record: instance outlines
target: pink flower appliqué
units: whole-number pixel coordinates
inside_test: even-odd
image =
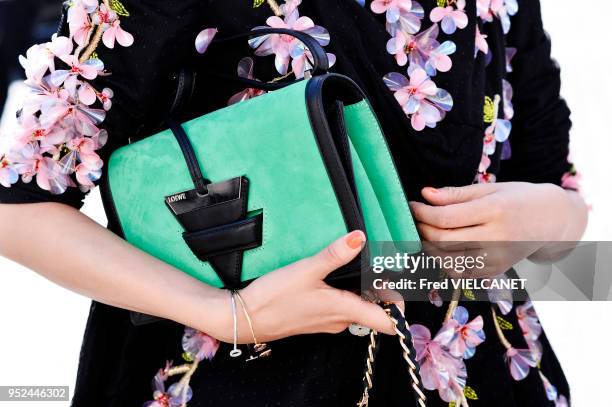
[[[19,119],[20,128],[18,130],[12,147],[15,149],[20,149],[33,142],[37,142],[42,148],[51,148],[56,144],[60,144],[64,142],[68,133],[66,130],[58,128],[47,129],[41,125],[39,118],[32,114],[23,114]]]
[[[71,37],[78,46],[83,46],[87,40],[94,26],[93,25],[88,12],[85,8],[79,5],[75,5],[68,9],[67,20]]]
[[[481,159],[478,170],[481,173],[486,173],[491,163],[491,161],[487,154],[483,154],[481,157]]]
[[[487,156],[491,155],[495,152],[496,148],[496,141],[494,131],[494,126],[488,126],[485,130],[485,136],[483,142],[483,153]],[[488,164],[485,169],[488,168]]]
[[[491,289],[487,290],[487,294],[489,299],[491,303],[495,303],[502,315],[507,315],[513,308],[513,299],[511,290],[499,288],[500,289]],[[484,169],[486,170],[488,167]]]
[[[405,65],[408,60],[404,58],[409,58],[410,65],[414,65],[424,67],[429,58],[431,51],[439,46],[437,39],[439,31],[438,25],[436,23],[426,30],[416,35],[410,35],[402,30],[392,30],[392,37],[387,43],[387,52],[395,56],[398,63],[401,66]]]
[[[477,0],[477,14],[483,21],[488,22],[492,22],[495,15],[501,10],[504,5],[504,0]]]
[[[291,66],[294,74],[297,79],[303,78],[306,71],[312,69],[311,61],[313,60],[311,52],[300,42],[293,48],[290,55],[291,57]],[[331,67],[336,63],[336,58],[334,54],[330,53],[326,53],[328,61],[329,67]]]
[[[233,95],[228,101],[228,105],[232,105],[261,95],[266,93],[266,91],[258,89],[252,88],[248,88]],[[254,62],[252,58],[246,57],[240,60],[237,70],[238,76],[247,79],[254,80],[253,73]]]
[[[302,0],[285,0],[284,4],[280,5],[280,9],[283,15],[285,15],[285,16],[290,14],[297,9],[302,2]]]
[[[410,13],[413,7],[412,0],[373,0],[370,6],[372,11],[377,14],[381,14],[385,13],[387,22],[394,23],[398,21],[402,13]]]
[[[210,44],[218,32],[217,28],[208,28],[201,31],[197,36],[195,42],[195,46],[198,53],[204,54],[208,48]]]
[[[129,33],[122,29],[119,20],[114,20],[110,26],[103,34],[103,43],[110,49],[114,48],[115,41],[124,47],[129,47],[134,43],[134,39],[133,35]]]
[[[92,14],[92,22],[97,25],[102,25],[106,30],[117,18],[117,14],[112,10],[106,7],[103,3],[96,12]]]
[[[506,72],[511,73],[509,72],[513,72],[512,61],[517,52],[517,48],[511,47],[506,47]]]
[[[428,298],[431,304],[439,308],[443,306],[443,300],[438,290],[436,289],[431,289],[428,294]]]
[[[51,72],[55,71],[55,58],[63,59],[69,56],[73,49],[72,43],[69,38],[60,36],[54,35],[51,42],[44,44],[37,44],[30,47],[26,52],[26,57],[20,56],[19,59],[20,63],[25,70],[26,78],[34,82],[40,82],[48,69]]]
[[[165,367],[159,370],[153,380],[153,398],[155,399],[144,404],[143,407],[179,407],[184,406],[191,400],[193,393],[189,385],[181,385],[180,382],[172,384],[166,391],[165,383],[169,377],[169,371],[172,366],[171,362],[167,362]]]
[[[508,120],[512,120],[514,116],[514,109],[512,101],[513,97],[513,89],[511,85],[507,80],[503,79],[502,81],[503,89],[503,96],[502,94],[503,103],[504,119]]]
[[[447,345],[453,337],[455,333],[453,324],[447,324],[443,326],[433,339],[431,339],[431,334],[428,328],[422,325],[416,324],[410,327],[416,353],[417,360],[420,364],[420,375],[422,379],[424,387],[429,390],[437,390],[443,401],[450,402],[455,402],[461,398],[467,378],[467,371],[464,363],[462,359],[451,355],[448,350]]]
[[[448,342],[448,348],[451,355],[465,359],[471,358],[475,353],[476,347],[486,339],[483,329],[483,318],[479,315],[468,323],[469,314],[466,308],[459,306],[454,310],[453,318],[449,322],[450,326],[454,327],[455,331],[455,336]]]
[[[22,177],[23,182],[27,183],[31,181],[36,174],[36,184],[42,189],[49,191],[54,194],[61,194],[70,186],[76,186],[67,174],[63,173],[58,163],[51,157],[43,155],[46,151],[34,143],[31,143],[20,150],[18,154],[14,153],[15,168]]]
[[[438,122],[444,117],[445,112],[449,111],[452,107],[452,97],[445,90],[438,88],[423,69],[416,68],[409,71],[410,79],[398,73],[390,73],[385,76],[384,80],[390,90],[394,91],[395,97],[398,102],[404,111],[411,119],[412,126],[415,130],[420,131],[426,127],[435,127]]]
[[[544,386],[544,387],[548,400],[552,401],[556,401],[558,398],[558,393],[556,387],[550,383],[550,381],[544,375],[540,370],[539,374]]]
[[[394,35],[387,43],[387,52],[395,57],[396,61],[399,66],[403,66],[407,64],[408,60],[408,55],[412,50],[416,46],[415,41],[411,41],[411,46],[412,48],[408,47],[410,35],[401,30],[397,30]]]
[[[421,30],[422,22],[425,16],[425,11],[419,2],[412,1],[410,9],[400,9],[398,18],[392,17],[390,22],[389,19],[390,13],[387,11],[386,26],[388,32],[393,35],[395,31],[402,31],[407,34],[416,34]]]
[[[85,62],[81,63],[76,56],[71,55],[63,58],[63,60],[70,68],[69,70],[56,70],[52,72],[49,78],[49,82],[54,86],[58,87],[63,85],[66,80],[71,76],[80,76],[85,79],[92,80],[96,78],[104,69],[104,64],[98,59],[89,59]]]
[[[394,34],[387,44],[387,51],[391,54],[395,56],[397,64],[403,67],[409,60],[411,66],[419,66],[423,68],[429,76],[435,76],[437,71],[444,72],[448,72],[452,67],[452,62],[449,56],[456,51],[456,46],[454,42],[450,41],[446,41],[441,45],[436,39],[439,32],[438,24],[431,25],[431,27],[419,34],[415,35],[406,34],[403,30],[393,30]]]
[[[429,76],[434,76],[438,71],[443,72],[447,72],[451,70],[452,66],[452,59],[448,56],[456,52],[456,44],[452,41],[446,41],[441,44],[430,52],[429,59],[425,65],[425,69]]]
[[[73,2],[74,6],[82,8],[87,12],[89,13],[93,13],[97,9],[100,4],[99,5],[99,0],[74,0]]]
[[[537,362],[532,353],[529,349],[517,349],[513,347],[509,347],[504,356],[510,370],[511,376],[517,381],[523,380],[529,373],[530,367],[537,367]]]
[[[209,360],[213,358],[218,350],[220,345],[219,341],[204,333],[189,327],[185,327],[182,343],[183,350],[192,358],[201,361],[205,359]]]
[[[100,92],[96,93],[96,95],[98,99],[102,104],[105,111],[109,111],[111,109],[112,105],[112,98],[114,97],[114,93],[111,89],[107,88],[105,88]]]
[[[430,17],[431,21],[435,23],[441,22],[441,27],[443,32],[450,35],[454,33],[458,28],[462,29],[468,26],[468,18],[464,10],[465,2],[462,2],[462,8],[459,2],[457,4],[458,6],[456,10],[453,6],[439,7],[434,8],[431,12]]]
[[[289,65],[292,59],[292,54],[299,57],[305,53],[294,50],[301,46],[301,42],[297,39],[289,35],[281,34],[270,34],[254,38],[248,41],[252,48],[256,49],[255,54],[259,56],[275,55],[275,66],[278,72],[282,75],[287,74]],[[276,16],[269,17],[266,22],[269,27],[277,28],[290,29],[297,31],[302,31],[312,36],[323,46],[329,45],[330,37],[326,29],[320,26],[316,26],[311,18],[304,16],[300,17],[298,9],[296,7],[291,13],[283,18]],[[303,71],[301,72],[296,72],[296,77],[303,76]],[[306,64],[302,62],[304,68]]]
[[[10,165],[10,163],[7,158],[3,156],[4,157],[0,157],[0,185],[5,187],[9,187],[18,181],[19,174],[14,167]]]
[[[489,46],[487,40],[487,35],[481,33],[479,28],[480,27],[476,26],[475,47],[475,56],[477,56],[478,52],[479,51],[480,51],[486,55],[489,53]]]
[[[494,123],[485,130],[485,135],[484,144],[485,146],[484,150],[486,154],[490,155],[494,153],[496,148],[496,142],[504,143],[508,139],[512,128],[512,124],[509,120],[501,119],[496,119]]]
[[[555,407],[569,407],[569,403],[567,399],[564,395],[559,395],[557,399],[555,401]]]
[[[97,91],[91,81],[102,75],[106,75],[103,62],[96,58],[83,56],[94,29],[103,34],[103,43],[110,48],[117,42],[125,46],[131,45],[133,37],[121,29],[117,13],[97,0],[72,0],[68,6],[69,37],[53,36],[50,42],[32,47],[19,60],[26,72],[26,84],[31,92],[18,116],[18,129],[6,147],[6,151],[1,154],[0,181],[4,186],[16,183],[15,172],[26,183],[32,182],[35,176],[38,187],[54,194],[61,194],[69,187],[78,187],[85,192],[91,189],[100,177],[103,163],[96,151],[106,143],[107,137],[106,131],[99,129],[98,125],[102,123],[112,105],[113,91],[107,88]],[[57,68],[56,63],[60,61],[67,65]],[[99,101],[102,109],[93,106]]]
[[[542,332],[542,327],[540,323],[537,315],[531,301],[528,301],[522,305],[516,307],[516,313],[519,325],[523,333],[524,338],[531,341],[537,340],[540,336]]]

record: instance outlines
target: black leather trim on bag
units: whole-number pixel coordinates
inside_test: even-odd
[[[230,253],[236,251],[243,251],[261,246],[262,232],[263,214],[261,214],[231,223],[195,232],[185,232],[183,236],[187,244],[200,260],[204,261],[208,261],[213,257]]]
[[[195,153],[187,135],[181,125],[170,119],[167,122],[180,147],[185,159],[190,175],[198,194],[205,195],[208,193],[207,186],[211,182],[203,176]]]
[[[172,75],[171,80],[176,82],[176,91],[170,106],[169,111],[171,116],[175,116],[181,114],[181,112],[187,105],[191,99],[195,90],[197,74],[193,69],[182,68],[178,73]]]
[[[353,82],[345,76],[334,74],[327,74],[311,78],[306,88],[306,104],[311,125],[344,219],[348,231],[360,230],[366,233],[361,206],[356,190],[348,139],[348,135],[343,125],[335,122],[341,120],[344,116],[336,110],[345,104],[352,104],[361,101],[364,97]],[[369,268],[369,253],[367,244],[360,254],[349,264],[331,273],[326,281],[337,287],[359,289],[361,272]]]
[[[199,197],[206,198],[214,194],[213,185],[223,189],[233,181],[240,180],[240,194],[234,199],[217,203],[204,200],[200,202],[201,206],[194,207],[190,212],[181,215],[175,214],[166,196],[166,203],[177,219],[188,232],[182,235],[188,246],[199,260],[208,262],[222,281],[225,287],[229,289],[237,289],[241,285],[242,277],[243,252],[261,245],[262,227],[249,224],[221,235],[217,232],[216,239],[223,239],[214,241],[209,238],[206,242],[213,245],[214,249],[207,253],[203,247],[203,238],[207,231],[244,220],[246,214],[248,198],[248,178],[240,177],[233,180],[212,184],[210,180],[203,177],[194,149],[183,127],[172,120],[167,121],[181,149],[195,187],[197,195],[190,198],[196,203]],[[211,252],[218,252],[214,256]]]

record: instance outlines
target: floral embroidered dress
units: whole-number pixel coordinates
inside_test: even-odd
[[[242,88],[236,83],[219,79],[216,73],[268,80],[284,77],[303,78],[309,67],[309,52],[288,36],[271,35],[236,45],[208,46],[215,36],[228,36],[262,26],[297,29],[311,34],[327,49],[333,71],[349,76],[365,90],[380,119],[409,199],[418,200],[423,186],[459,186],[479,182],[511,181],[548,182],[576,190],[579,177],[568,160],[569,110],[559,95],[559,69],[550,57],[550,42],[543,29],[538,0],[224,0],[75,0],[67,4],[61,31],[48,43],[31,47],[21,59],[31,93],[19,114],[20,130],[6,137],[0,155],[0,203],[56,201],[80,208],[85,194],[105,176],[105,162],[111,152],[133,138],[146,137],[161,129],[176,87],[173,78],[183,66],[198,71],[193,97],[182,113],[186,119],[261,95],[262,91]],[[228,347],[203,333],[167,320],[140,327],[131,324],[128,311],[93,302],[84,338],[73,405],[78,407],[171,406],[355,406],[360,400],[367,339],[348,334],[299,336],[275,342],[273,357],[246,364],[228,357]],[[433,292],[429,302],[407,303],[407,314],[430,406],[566,406],[570,391],[560,366],[548,342],[531,303],[472,302],[468,292],[459,293],[459,302],[442,303]],[[412,398],[408,377],[395,338],[383,338],[369,406],[410,406]]]

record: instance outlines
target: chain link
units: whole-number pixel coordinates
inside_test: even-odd
[[[422,384],[419,377],[419,365],[414,356],[416,353],[413,346],[408,324],[402,311],[394,304],[383,304],[383,308],[394,325],[394,329],[398,337],[399,342],[402,349],[402,356],[408,367],[408,371],[411,381],[411,386],[415,394],[417,407],[426,407],[426,398]],[[364,388],[361,398],[357,404],[357,407],[367,407],[369,404],[370,392],[373,386],[373,378],[375,358],[377,352],[379,348],[379,340],[378,333],[372,329],[370,334],[366,362],[366,367],[363,380]]]

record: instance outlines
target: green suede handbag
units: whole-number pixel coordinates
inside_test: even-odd
[[[287,30],[261,29],[256,34],[285,33],[294,35],[308,47],[313,57],[312,77],[194,119],[182,124],[170,123],[169,129],[113,151],[108,163],[105,184],[109,219],[130,243],[198,279],[215,287],[238,288],[269,272],[316,253],[338,237],[352,230],[363,230],[370,241],[419,242],[419,237],[391,155],[376,117],[364,94],[354,82],[345,76],[327,73],[327,58],[322,48],[308,35]],[[354,282],[369,264],[367,247],[357,260],[331,274],[329,282],[340,286]]]

